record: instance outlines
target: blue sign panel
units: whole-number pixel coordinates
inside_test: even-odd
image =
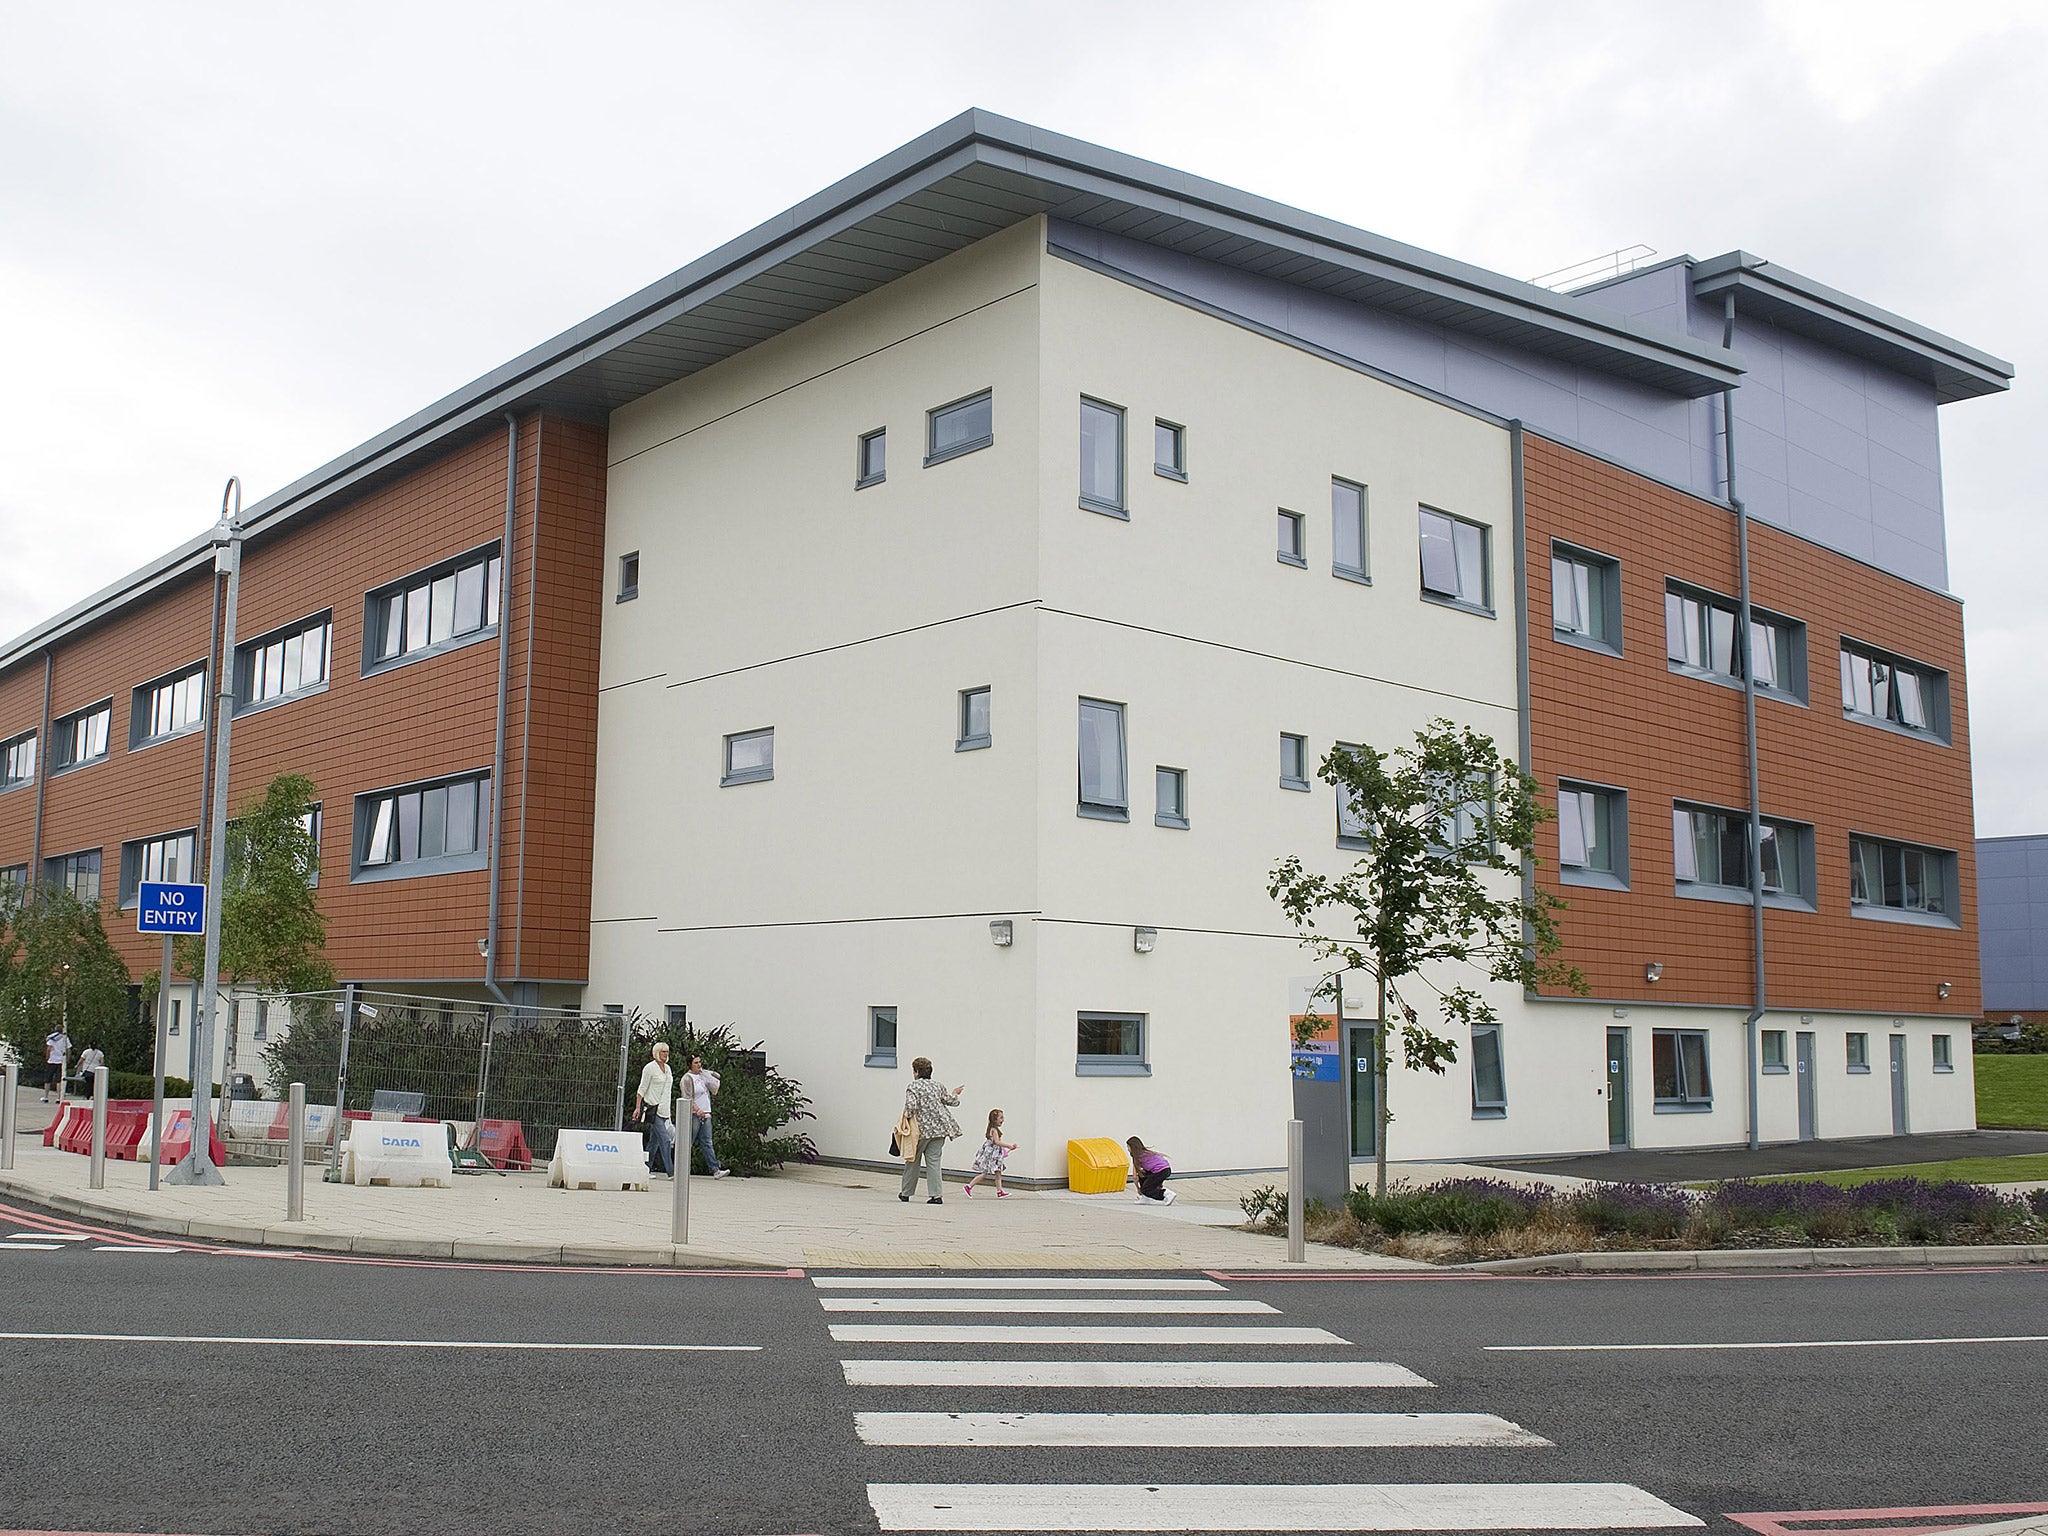
[[[1295,1047],[1293,1055],[1293,1076],[1299,1079],[1334,1082],[1340,1080],[1339,1061],[1334,1042],[1311,1042]]]
[[[205,932],[206,888],[203,884],[177,884],[157,882],[141,882],[138,892],[138,928],[140,932],[173,935],[193,935]]]

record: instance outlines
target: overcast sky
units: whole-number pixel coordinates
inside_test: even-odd
[[[1207,4],[560,4],[111,4],[0,0],[0,636],[13,636],[212,523],[231,472],[255,499],[970,105],[981,106],[1523,278],[1640,241],[1667,256],[1744,248],[2019,364],[2013,392],[1942,410],[1952,586],[1966,604],[1979,833],[2048,832],[2042,445],[2048,442],[2048,331],[2037,264],[2048,237],[2048,7],[2037,4],[1731,3]]]

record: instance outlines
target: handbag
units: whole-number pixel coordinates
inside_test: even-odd
[[[890,1155],[908,1161],[915,1158],[920,1137],[916,1119],[907,1108],[893,1128],[890,1143]]]

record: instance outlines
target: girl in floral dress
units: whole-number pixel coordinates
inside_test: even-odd
[[[967,1196],[972,1197],[977,1183],[984,1177],[994,1176],[997,1198],[1007,1198],[1002,1182],[1008,1152],[1017,1150],[1017,1144],[1003,1142],[1000,1137],[1005,1113],[999,1109],[993,1109],[990,1114],[984,1140],[973,1161],[976,1174],[965,1186]]]

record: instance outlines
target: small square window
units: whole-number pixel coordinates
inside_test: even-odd
[[[893,1006],[871,1006],[868,1011],[869,1019],[868,1051],[863,1064],[868,1067],[894,1068],[897,1064],[897,1009]]]
[[[622,602],[636,599],[638,595],[640,556],[636,550],[619,556],[618,591],[616,601]]]
[[[1357,581],[1370,581],[1367,561],[1367,491],[1364,485],[1333,476],[1331,487],[1333,535],[1333,575]]]
[[[886,429],[877,429],[860,436],[858,440],[856,490],[883,482],[886,477]]]
[[[1932,1037],[1932,1052],[1933,1070],[1938,1073],[1949,1073],[1954,1071],[1952,1051],[1952,1037],[1947,1034],[1937,1034]]]
[[[1866,1074],[1870,1071],[1868,1037],[1865,1032],[1849,1032],[1846,1036],[1846,1069],[1853,1074]]]
[[[1761,1060],[1762,1070],[1767,1073],[1782,1074],[1789,1072],[1787,1052],[1787,1032],[1783,1030],[1765,1030],[1760,1032]]]
[[[728,735],[724,739],[724,772],[720,786],[726,786],[772,780],[774,773],[774,732],[773,727]]]
[[[1308,755],[1306,737],[1282,732],[1280,739],[1280,788],[1306,792],[1311,788],[1308,778]]]
[[[1627,822],[1627,797],[1624,790],[1560,779],[1557,802],[1560,878],[1564,883],[1618,889],[1628,889]]]
[[[1155,474],[1185,483],[1187,478],[1185,427],[1162,420],[1155,420]]]
[[[1277,514],[1277,534],[1276,557],[1279,562],[1302,568],[1308,567],[1305,552],[1305,520],[1302,514],[1281,508]]]
[[[1080,403],[1080,466],[1079,497],[1081,508],[1119,517],[1127,517],[1124,492],[1124,411],[1119,407],[1084,397]]]
[[[1620,565],[1614,558],[1553,542],[1551,559],[1553,624],[1554,636],[1568,642],[1621,655],[1623,646],[1621,622]]]
[[[1187,774],[1184,769],[1162,767],[1155,768],[1155,778],[1157,802],[1155,825],[1179,829],[1189,828]]]
[[[925,466],[929,467],[992,445],[992,392],[985,391],[928,412],[928,440]]]
[[[1489,561],[1490,530],[1482,524],[1425,507],[1419,509],[1421,589],[1425,598],[1492,613]]]
[[[1146,1076],[1150,1074],[1146,1046],[1146,1015],[1085,1013],[1077,1015],[1077,1044],[1076,1075],[1129,1076]]]
[[[958,735],[956,741],[956,751],[976,750],[991,747],[991,690],[988,686],[960,691],[959,700]]]
[[[1652,1031],[1652,1074],[1655,1106],[1659,1112],[1698,1111],[1712,1108],[1712,1093],[1708,1062],[1708,1037],[1706,1031],[1657,1029]]]

